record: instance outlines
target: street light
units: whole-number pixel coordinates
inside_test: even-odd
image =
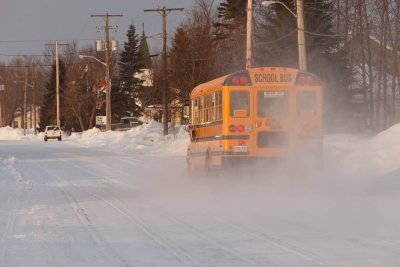
[[[270,0],[268,1],[263,1],[262,4],[263,6],[267,7],[272,4],[280,4],[286,8],[293,16],[297,18],[298,38],[299,61],[299,69],[303,71],[307,70],[306,54],[305,39],[304,28],[303,7],[303,0],[297,0],[296,3],[297,15],[287,6],[283,3],[284,2],[274,0]]]
[[[86,58],[91,58],[97,61],[105,66],[106,66],[106,63],[100,60],[93,56],[85,55],[79,55],[80,60],[81,59]]]
[[[95,60],[100,63],[106,67],[106,131],[111,130],[111,100],[110,96],[111,86],[110,71],[109,64],[100,60],[93,56],[87,55],[79,55],[79,56],[80,59],[85,58],[91,58]]]

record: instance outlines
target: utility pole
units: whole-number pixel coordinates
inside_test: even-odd
[[[33,64],[32,69],[32,74],[33,78],[32,83],[32,89],[33,107],[33,119],[34,135],[37,135],[36,122],[37,124],[37,117],[36,100],[35,83],[35,67]],[[31,110],[31,114],[32,116],[32,112]]]
[[[104,26],[106,40],[105,41],[106,53],[105,57],[106,75],[106,131],[111,130],[111,89],[110,68],[110,51],[109,28],[109,18],[112,17],[120,17],[124,15],[120,14],[109,14],[108,12],[105,14],[92,14],[91,17],[104,17],[105,19],[105,28]]]
[[[35,86],[34,88],[35,83],[33,79],[32,84],[34,85],[32,86],[33,96],[33,110],[34,108],[33,113],[33,123],[34,131],[34,135],[37,135],[36,122],[37,124],[36,103],[36,99]],[[31,113],[32,115],[32,112]]]
[[[26,136],[26,123],[27,125],[26,120],[26,102],[27,86],[27,70],[25,73],[24,90],[24,100],[23,117],[23,122],[24,136]]]
[[[297,3],[297,15],[298,37],[299,57],[299,66],[300,70],[305,71],[307,70],[306,53],[305,39],[304,26],[303,2],[303,1],[304,0],[297,0],[296,5]]]
[[[252,46],[252,16],[252,0],[248,0],[247,9],[247,24],[246,43],[246,69],[249,69],[251,66],[252,50],[251,52]]]
[[[182,11],[185,9],[183,8],[168,8],[164,7],[155,9],[145,9],[144,12],[155,12],[159,13],[162,17],[162,26],[163,34],[162,32],[163,45],[162,43],[163,49],[163,72],[164,76],[163,81],[163,133],[164,135],[168,135],[168,107],[167,98],[168,82],[167,77],[168,73],[167,68],[167,51],[166,44],[167,40],[166,25],[166,16],[172,11]]]
[[[69,44],[59,44],[56,40],[54,44],[46,44],[49,45],[55,46],[56,54],[56,94],[56,100],[57,104],[56,108],[57,114],[56,123],[59,128],[60,126],[60,108],[59,89],[59,46],[66,46]]]
[[[2,107],[1,102],[2,104],[2,99],[0,99],[0,128],[3,127],[3,119],[2,115],[3,117]],[[4,92],[4,84],[0,84],[0,94],[3,90]]]

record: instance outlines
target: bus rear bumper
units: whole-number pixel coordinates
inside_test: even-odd
[[[221,167],[224,168],[242,168],[255,167],[255,168],[259,167],[274,166],[279,165],[280,162],[282,162],[282,158],[278,157],[223,157],[221,161]]]

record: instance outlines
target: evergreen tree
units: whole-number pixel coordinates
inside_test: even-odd
[[[147,69],[150,69],[152,66],[151,58],[150,57],[150,53],[147,41],[147,38],[144,31],[144,25],[143,28],[142,34],[140,38],[139,50],[142,57],[143,67]]]
[[[296,18],[282,5],[278,4],[274,4],[265,9],[261,9],[263,12],[260,19],[265,21],[261,21],[260,26],[256,25],[253,32],[255,36],[253,44],[253,57],[255,66],[278,66],[298,68],[298,57],[297,34],[297,25]],[[281,2],[293,10],[295,4],[295,0],[284,0]],[[305,28],[307,29],[308,24]]]
[[[143,68],[148,70],[147,74],[152,76],[150,77],[142,77],[145,79],[149,79],[153,81],[153,85],[149,86],[143,86],[141,101],[142,103],[142,108],[143,108],[149,105],[155,104],[159,104],[163,101],[159,100],[161,94],[158,89],[154,85],[154,73],[153,64],[151,60],[150,53],[147,41],[147,37],[145,34],[144,29],[144,25],[142,24],[143,29],[142,34],[140,38],[139,50],[142,57],[143,67]]]
[[[143,81],[140,79],[135,77],[135,74],[140,73],[143,66],[142,56],[139,49],[139,39],[134,25],[131,23],[126,35],[128,40],[124,43],[124,47],[119,56],[120,56],[118,65],[119,67],[119,74],[114,79],[111,92],[112,112],[113,121],[125,116],[138,116],[142,109],[140,101],[142,92],[142,85]]]
[[[245,59],[246,47],[246,32],[247,10],[247,0],[226,0],[217,7],[219,20],[214,23],[215,37],[219,45],[219,55],[222,63],[220,67],[221,74],[233,72],[245,68],[246,58]]]

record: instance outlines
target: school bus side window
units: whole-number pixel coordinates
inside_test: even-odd
[[[233,117],[248,117],[249,115],[249,92],[245,91],[232,91],[230,94],[230,116]]]
[[[210,102],[210,95],[205,95],[204,98],[204,108],[205,112],[204,110],[205,117],[204,121],[205,123],[210,122],[210,111],[211,107]]]
[[[210,109],[210,119],[211,121],[215,121],[216,120],[215,115],[215,92],[214,92],[209,96],[211,96]]]
[[[214,119],[218,120],[222,120],[222,91],[217,91],[216,94],[216,118]]]
[[[201,96],[199,98],[199,122],[202,123],[204,122],[204,98],[205,97]]]
[[[191,123],[196,124],[200,123],[199,122],[199,109],[198,102],[199,104],[198,98],[192,100],[192,106],[193,122]]]

